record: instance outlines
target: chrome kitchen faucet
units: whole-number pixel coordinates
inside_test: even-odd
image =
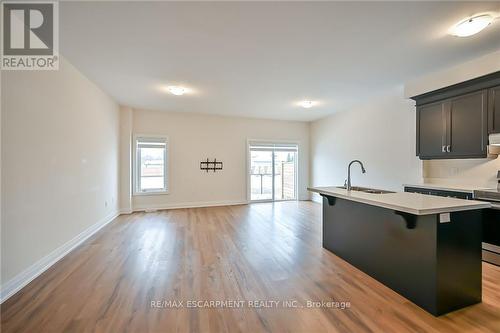
[[[361,167],[362,173],[366,173],[366,171],[363,164],[360,160],[354,160],[350,162],[348,166],[348,177],[346,181],[346,187],[347,191],[351,191],[351,165],[355,163],[359,163]]]

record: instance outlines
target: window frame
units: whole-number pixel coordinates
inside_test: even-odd
[[[132,163],[133,179],[133,195],[136,196],[161,195],[169,194],[170,187],[169,166],[169,140],[168,136],[164,135],[140,134],[135,134],[133,137],[133,159]],[[156,142],[161,141],[165,141],[164,160],[164,188],[160,190],[154,190],[142,191],[139,189],[140,181],[140,163],[141,159],[139,158],[138,139],[149,139]]]

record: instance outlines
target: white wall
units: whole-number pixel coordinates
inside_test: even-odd
[[[423,173],[424,181],[428,183],[451,184],[460,184],[491,188],[497,187],[497,173],[500,169],[500,157],[494,157],[496,158],[474,159],[452,160],[440,160],[424,161]]]
[[[334,114],[311,124],[311,185],[316,186],[323,186],[342,185],[347,177],[347,167],[349,162],[354,159],[359,159],[364,163],[367,173],[362,174],[358,165],[352,166],[352,185],[369,186],[383,189],[402,190],[402,183],[418,181],[421,176],[421,163],[415,155],[415,113],[414,102],[403,98],[403,88],[396,88],[376,98],[367,101],[351,110]]]
[[[442,88],[495,72],[500,70],[500,49],[495,52],[471,60],[461,64],[459,64],[449,68],[445,68],[439,71],[429,73],[405,83],[405,96],[407,98]]]
[[[119,205],[121,213],[131,213],[133,209],[132,204],[132,179],[131,175],[132,171],[132,136],[133,110],[128,107],[120,107],[120,159],[119,163],[120,169],[119,175],[120,179],[120,192]]]
[[[119,116],[118,105],[70,64],[61,58],[60,71],[7,71],[2,73],[2,124],[1,138],[2,158],[2,212],[1,267],[2,289],[21,275],[28,277],[30,270],[41,263],[45,257],[90,227],[116,214],[118,197],[118,158]]]
[[[133,209],[181,207],[189,206],[240,203],[247,202],[247,139],[262,139],[299,141],[298,190],[299,199],[309,199],[309,194],[306,189],[309,183],[309,124],[304,122],[280,121],[169,112],[140,110],[133,110],[132,132],[121,138],[122,142],[128,142],[133,134],[161,134],[169,137],[169,149],[170,191],[169,195],[133,196],[132,201]],[[221,160],[224,164],[224,169],[215,173],[200,171],[199,166],[200,161],[207,158]],[[126,163],[121,166],[122,174],[127,175]],[[121,197],[127,197],[129,193],[121,193]],[[125,185],[123,191],[128,191]]]

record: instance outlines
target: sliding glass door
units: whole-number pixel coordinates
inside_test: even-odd
[[[274,200],[295,200],[296,198],[296,151],[282,151],[278,150],[274,152]]]
[[[249,167],[250,201],[269,201],[292,200],[296,200],[297,184],[297,160],[298,148],[296,144],[263,143],[257,142],[251,142],[249,148]]]
[[[250,165],[251,201],[265,201],[273,199],[273,160],[272,151],[264,150],[250,150]]]

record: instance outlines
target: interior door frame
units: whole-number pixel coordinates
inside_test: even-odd
[[[287,201],[298,201],[298,185],[299,163],[300,141],[290,140],[280,140],[258,139],[247,139],[246,146],[246,152],[247,166],[246,170],[247,194],[247,202],[250,203],[274,202]],[[275,200],[275,186],[274,182],[275,166],[275,159],[274,154],[275,150],[272,150],[272,199],[251,200],[251,177],[250,172],[251,168],[251,164],[250,145],[253,142],[273,144],[293,144],[297,146],[297,149],[295,161],[295,177],[294,182],[295,199],[289,199]]]

